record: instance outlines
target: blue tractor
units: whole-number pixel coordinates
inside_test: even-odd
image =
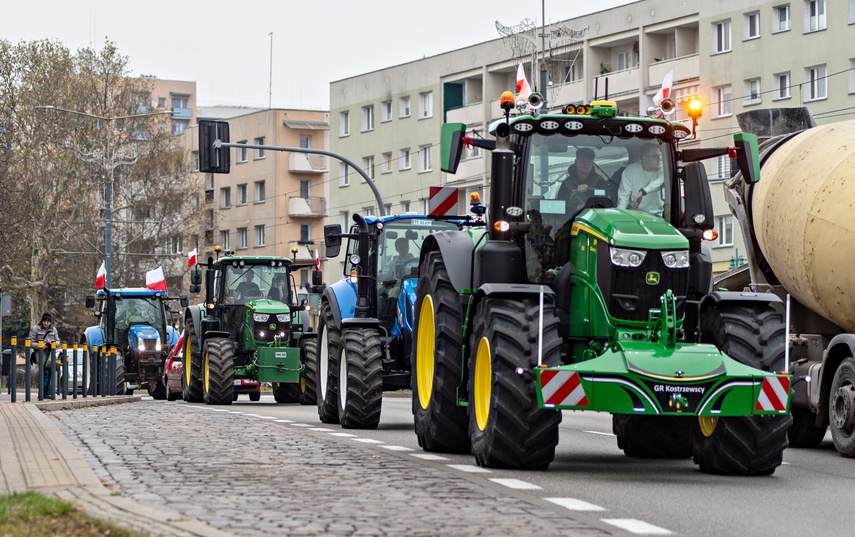
[[[339,224],[326,225],[324,231],[327,257],[337,257],[344,237],[348,240],[343,279],[327,287],[322,295],[319,314],[317,351],[306,359],[315,362],[316,377],[314,381],[320,421],[327,423],[339,423],[346,428],[370,429],[378,427],[381,411],[382,392],[409,389],[411,385],[411,355],[412,327],[420,248],[425,238],[438,231],[456,231],[470,225],[483,225],[480,221],[462,217],[407,215],[379,217],[353,214],[354,224],[349,233],[343,233]]]
[[[145,388],[154,399],[166,399],[166,391],[163,382],[163,366],[172,347],[177,343],[178,335],[170,321],[179,313],[169,308],[169,302],[178,300],[182,308],[188,305],[187,295],[171,298],[166,292],[144,288],[128,288],[124,289],[100,289],[95,296],[86,296],[86,308],[97,307],[95,314],[99,321],[98,325],[87,327],[79,341],[92,356],[95,347],[117,349],[115,394],[131,395],[137,389]]]

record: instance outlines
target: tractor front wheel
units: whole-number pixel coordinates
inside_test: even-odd
[[[132,395],[134,390],[126,390],[124,359],[124,354],[120,351],[118,351],[115,356],[116,363],[115,368],[115,378],[116,384],[115,395]]]
[[[691,436],[693,419],[687,417],[665,416],[627,415],[617,415],[612,415],[613,423],[613,431],[617,439],[618,448],[623,450],[626,456],[638,458],[689,458],[692,454],[692,447]]]
[[[362,429],[376,429],[379,424],[381,412],[383,385],[383,376],[381,343],[376,330],[367,328],[354,328],[344,331],[342,341],[342,350],[339,357],[339,397],[338,408],[340,424],[343,428]]]
[[[319,347],[317,354],[317,370],[316,399],[319,418],[322,423],[339,423],[337,397],[338,399],[338,362],[341,349],[341,337],[340,328],[335,325],[335,320],[329,302],[324,302],[320,308],[318,333]]]
[[[272,390],[276,403],[295,403],[299,402],[302,396],[300,386],[298,383],[273,383]]]
[[[317,365],[318,343],[316,339],[312,338],[303,338],[300,345],[301,359],[305,370],[300,382],[301,391],[300,404],[305,405],[313,405],[317,404]]]
[[[478,305],[472,338],[469,372],[469,428],[473,453],[479,466],[506,468],[545,469],[552,462],[558,441],[558,427],[561,420],[561,411],[539,408],[537,402],[535,369],[541,362],[550,366],[559,366],[561,341],[553,304],[544,304],[542,311],[542,335],[540,329],[541,308],[535,298],[518,299],[501,297],[487,297]],[[542,358],[538,356],[538,340],[542,336]]]
[[[184,401],[192,403],[203,402],[203,397],[201,375],[201,365],[202,361],[200,352],[199,343],[192,318],[188,318],[185,324],[186,338],[185,336],[183,359],[183,391],[182,396]]]
[[[233,402],[234,374],[234,350],[231,342],[226,338],[209,338],[204,345],[203,370],[203,386],[204,402],[209,405],[229,405]]]
[[[166,388],[161,378],[155,380],[150,382],[148,388],[148,392],[151,397],[156,400],[163,400],[167,398]]]

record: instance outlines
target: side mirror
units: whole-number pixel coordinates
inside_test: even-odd
[[[325,257],[331,258],[339,256],[342,241],[341,238],[341,224],[329,224],[324,226],[324,240],[326,249],[325,253]]]
[[[685,219],[687,225],[703,230],[713,229],[715,223],[709,183],[706,175],[704,166],[698,162],[691,162],[683,167],[685,195]]]
[[[202,274],[200,269],[197,268],[190,272],[190,280],[191,285],[201,285],[202,281]]]
[[[466,129],[466,123],[446,123],[442,125],[441,136],[441,171],[452,174],[456,173],[462,155],[463,145],[463,139]]]
[[[85,301],[85,307],[90,309],[94,307],[95,305],[95,297],[93,296],[86,296]]]
[[[313,270],[312,275],[312,285],[317,286],[317,285],[321,285],[323,282],[323,275],[322,271],[318,270]]]
[[[758,141],[755,135],[748,133],[737,133],[734,137],[737,153],[737,164],[739,169],[742,173],[745,180],[752,184],[760,180]]]
[[[179,298],[179,303],[183,309],[189,306],[189,301],[187,295],[180,295]]]

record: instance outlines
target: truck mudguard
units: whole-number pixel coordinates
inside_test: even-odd
[[[475,246],[469,234],[464,231],[439,231],[426,237],[422,245],[420,257],[420,264],[429,251],[437,250],[441,252],[451,284],[459,292],[472,286],[472,276],[473,253]]]
[[[830,390],[834,375],[837,370],[839,365],[844,359],[855,356],[855,334],[845,333],[836,335],[832,338],[823,354],[821,379],[813,379],[820,382],[820,394],[819,409],[828,409]]]

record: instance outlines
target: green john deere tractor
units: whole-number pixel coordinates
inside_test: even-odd
[[[770,294],[717,292],[712,289],[712,261],[704,241],[714,237],[712,204],[702,159],[731,154],[747,177],[758,178],[755,137],[738,134],[733,148],[683,148],[692,133],[685,125],[660,118],[622,116],[613,101],[597,101],[539,115],[533,103],[516,103],[509,92],[501,100],[506,115],[490,128],[493,139],[467,138],[464,124],[445,124],[442,135],[443,171],[455,173],[464,144],[492,151],[487,230],[443,231],[427,237],[422,246],[414,325],[413,412],[418,443],[427,451],[473,453],[479,466],[546,468],[554,458],[562,409],[611,412],[618,446],[631,457],[693,458],[703,473],[769,475],[780,465],[787,440],[790,377],[785,370],[785,328],[778,298]]]

